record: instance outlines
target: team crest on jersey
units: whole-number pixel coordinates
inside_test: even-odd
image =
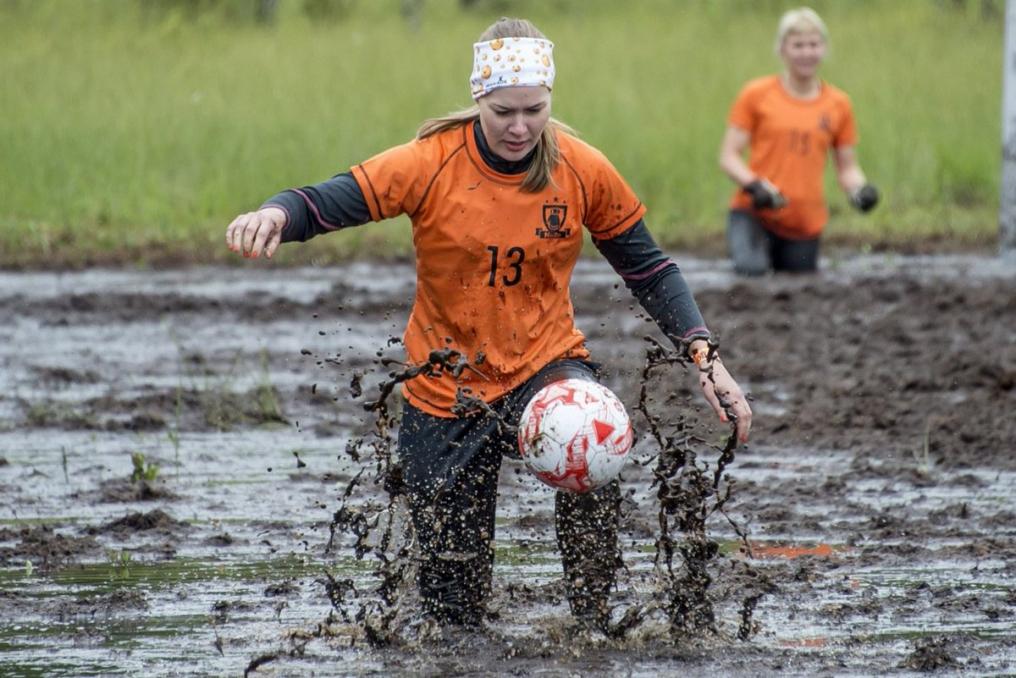
[[[567,205],[563,204],[544,204],[542,211],[542,219],[544,228],[537,228],[536,235],[541,238],[565,238],[570,235],[571,229],[564,227],[567,216]]]
[[[818,127],[821,132],[831,133],[831,122],[830,117],[827,113],[823,113],[819,120]]]

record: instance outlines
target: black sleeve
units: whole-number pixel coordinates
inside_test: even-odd
[[[347,172],[315,185],[283,191],[265,202],[261,207],[274,206],[283,209],[289,217],[282,233],[282,242],[305,241],[317,235],[348,227],[361,225],[371,220],[363,193],[353,176]]]
[[[683,343],[695,338],[708,338],[710,334],[689,288],[677,265],[660,250],[643,221],[639,220],[636,224],[621,234],[611,239],[601,240],[593,239],[594,244],[620,276],[644,309],[676,347],[682,348]]]

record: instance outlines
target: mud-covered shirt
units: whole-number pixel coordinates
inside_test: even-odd
[[[315,234],[406,213],[412,218],[417,257],[417,292],[405,339],[411,363],[425,362],[431,350],[450,346],[464,353],[480,372],[465,371],[457,381],[449,375],[418,378],[404,385],[404,393],[413,405],[435,416],[450,416],[457,388],[465,388],[488,403],[509,392],[550,361],[562,357],[587,357],[583,336],[574,326],[568,283],[581,247],[581,227],[591,231],[596,245],[675,344],[692,336],[709,336],[693,298],[675,264],[660,251],[640,219],[645,209],[606,159],[593,148],[569,136],[560,135],[563,159],[554,175],[554,187],[533,195],[518,189],[529,161],[509,163],[489,152],[478,125],[473,124],[394,148],[320,185],[282,192],[265,203],[282,207],[290,215],[282,239],[303,241]]]

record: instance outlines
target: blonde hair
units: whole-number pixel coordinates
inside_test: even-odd
[[[552,174],[560,161],[560,149],[557,137],[559,132],[575,135],[575,131],[567,125],[551,117],[545,126],[535,147],[535,154],[521,186],[523,191],[534,193],[542,190],[552,183]],[[480,43],[500,38],[504,39],[513,37],[547,39],[545,35],[526,19],[502,17],[483,32],[478,39]],[[479,106],[475,104],[469,108],[453,112],[446,115],[425,120],[417,130],[417,139],[423,139],[446,130],[469,124],[479,119],[480,113]]]
[[[774,48],[775,52],[779,55],[784,41],[789,34],[816,31],[821,35],[823,41],[828,42],[828,30],[823,20],[814,10],[808,7],[800,7],[784,13],[779,22]]]

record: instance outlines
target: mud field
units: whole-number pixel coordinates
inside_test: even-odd
[[[553,534],[553,494],[509,461],[502,468],[494,593],[486,626],[479,632],[441,631],[420,620],[413,588],[395,581],[390,608],[378,607],[379,531],[357,528],[375,519],[402,540],[400,503],[390,507],[376,478],[377,458],[391,443],[363,406],[387,375],[378,358],[395,357],[414,282],[410,265],[382,264],[286,270],[261,266],[152,272],[0,273],[0,674],[5,676],[160,675],[674,675],[949,673],[992,675],[1016,672],[1016,266],[989,257],[850,257],[827,261],[821,276],[737,280],[723,261],[680,260],[733,374],[753,397],[753,439],[726,468],[729,498],[705,523],[716,552],[707,562],[712,622],[691,630],[676,628],[660,605],[675,588],[656,556],[659,506],[652,471],[659,449],[637,407],[649,336],[656,335],[602,261],[581,262],[572,284],[578,324],[636,422],[635,463],[624,473],[623,556],[625,567],[612,600],[616,634],[582,631],[568,615]],[[681,422],[700,467],[711,473],[728,430],[708,413],[691,376],[675,365],[650,380],[649,414],[666,423]]]

